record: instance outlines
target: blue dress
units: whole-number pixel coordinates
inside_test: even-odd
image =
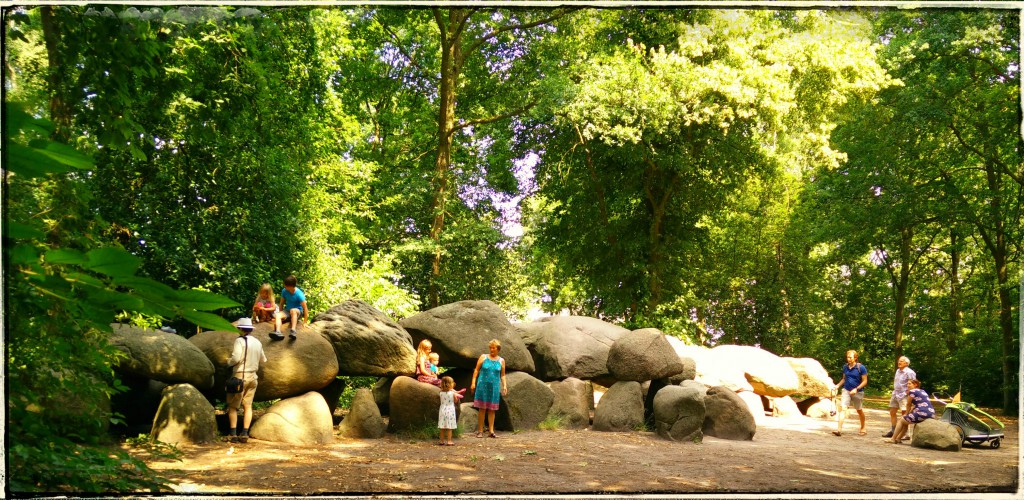
[[[493,361],[489,356],[486,356],[480,368],[479,374],[477,379],[473,406],[478,409],[491,410],[498,410],[500,401],[502,358]]]
[[[929,400],[928,394],[923,390],[919,388],[908,391],[908,396],[913,402],[913,410],[902,418],[910,423],[918,423],[930,418],[934,417],[935,413],[934,409]]]

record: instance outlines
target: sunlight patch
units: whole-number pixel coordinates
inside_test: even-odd
[[[866,480],[871,478],[868,476],[850,474],[836,473],[838,472],[820,470],[816,469],[805,468],[804,470],[824,475],[848,479]]]
[[[920,458],[900,457],[900,460],[929,465],[946,465],[961,464],[968,463],[965,461],[955,461],[935,460],[931,460]]]

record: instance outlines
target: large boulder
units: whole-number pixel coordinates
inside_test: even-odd
[[[946,422],[933,418],[922,421],[914,425],[913,433],[911,441],[912,446],[920,448],[933,449],[943,451],[960,451],[962,446],[962,441],[956,427]]]
[[[737,397],[741,399],[757,424],[767,417],[763,398],[762,396],[751,391],[745,391],[736,392]]]
[[[724,362],[738,367],[744,371],[746,379],[752,387],[754,392],[765,396],[778,397],[786,396],[795,393],[800,387],[799,379],[790,364],[783,359],[768,351],[753,346],[737,345],[719,345],[711,350],[719,362]]]
[[[390,388],[389,401],[390,414],[388,432],[397,432],[422,429],[430,426],[437,427],[440,405],[439,388],[431,384],[423,383],[406,376],[398,376],[393,381]]]
[[[548,386],[552,391],[555,398],[548,414],[560,419],[560,426],[564,428],[577,429],[586,428],[590,423],[590,410],[593,405],[593,387],[590,382],[571,377],[561,381],[547,382]]]
[[[411,334],[414,346],[424,339],[431,340],[433,351],[439,353],[442,366],[474,369],[480,355],[488,353],[489,340],[496,339],[502,343],[500,354],[506,361],[506,371],[521,371],[531,373],[535,370],[534,362],[520,335],[501,309],[490,300],[477,301],[462,301],[440,306],[404,319],[399,323]]]
[[[546,381],[560,380],[571,377],[583,380],[603,380],[611,384],[607,366],[608,352],[615,341],[629,333],[629,330],[594,318],[578,316],[553,316],[542,318],[533,322],[516,325],[534,361],[536,367],[535,376]]]
[[[126,354],[126,358],[121,359],[116,367],[117,371],[170,384],[186,383],[202,390],[212,389],[214,382],[215,366],[208,357],[192,343],[176,334],[123,324],[111,324],[113,330],[109,336],[110,345]]]
[[[321,333],[331,344],[336,354],[339,368],[339,374],[358,376],[378,376],[411,375],[415,372],[415,351],[412,338],[407,331],[383,313],[366,303],[358,300],[348,300],[314,316],[310,328]]]
[[[835,404],[832,399],[828,398],[811,397],[796,403],[798,408],[804,415],[810,418],[830,419],[835,416],[837,410]]]
[[[475,433],[479,425],[479,414],[476,408],[473,407],[471,402],[464,402],[458,405],[459,410],[457,418],[457,425],[461,433]],[[485,421],[484,426],[488,425]]]
[[[633,431],[641,427],[644,421],[643,395],[640,383],[635,381],[624,381],[613,384],[600,399],[595,409],[594,416],[593,430],[614,432]]]
[[[735,440],[752,440],[756,430],[756,423],[746,404],[736,393],[725,387],[719,386],[710,388],[705,395],[704,401],[706,409],[706,414],[703,425],[704,434],[724,439]]]
[[[789,396],[783,396],[785,397],[769,398],[773,417],[781,417],[785,418],[801,416],[802,413],[794,400]]]
[[[709,387],[718,386],[724,386],[736,391],[753,391],[753,387],[749,383],[742,368],[726,359],[720,359],[713,350],[705,347],[674,344],[674,348],[680,357],[693,359],[695,363],[695,380]]]
[[[217,428],[215,410],[208,400],[194,387],[188,384],[178,384],[164,388],[162,400],[153,419],[150,435],[152,439],[171,444],[212,442],[217,437]]]
[[[538,424],[545,420],[554,400],[554,392],[541,381],[526,373],[520,372],[512,372],[506,374],[506,379],[508,391],[502,404],[507,407],[512,430],[530,430],[536,428]]]
[[[310,329],[301,329],[296,340],[271,341],[268,335],[274,327],[268,323],[256,324],[250,336],[260,340],[268,361],[262,364],[257,372],[258,382],[255,401],[265,401],[291,397],[322,389],[334,381],[338,371],[338,361],[331,344],[324,337]],[[227,362],[230,357],[234,339],[238,337],[238,332],[206,331],[193,336],[188,340],[194,344],[218,367],[213,395],[224,398],[224,383],[230,372]]]
[[[657,392],[653,400],[655,423],[655,432],[662,438],[674,441],[686,441],[701,442],[703,438],[702,427],[705,417],[704,393],[698,384],[684,384],[682,385],[671,385],[663,388]]]
[[[684,367],[678,355],[660,330],[652,328],[647,328],[633,331],[615,341],[609,351],[607,364],[610,374],[619,381],[643,381],[666,378],[681,373]]]
[[[367,438],[372,439],[380,438],[385,434],[386,426],[375,401],[371,389],[361,388],[355,391],[349,413],[341,422],[338,427],[339,434],[345,437],[363,439]]]
[[[255,438],[268,441],[302,445],[316,445],[334,442],[333,419],[328,406],[322,395],[316,392],[308,392],[300,396],[281,400],[270,407],[267,412],[252,424],[250,435]]]
[[[813,358],[800,358],[782,357],[787,362],[797,375],[799,383],[796,393],[809,396],[815,396],[823,398],[829,397],[835,384],[819,361]]]

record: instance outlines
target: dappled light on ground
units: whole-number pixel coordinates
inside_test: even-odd
[[[843,473],[830,470],[823,470],[806,468],[805,470],[812,473],[820,474],[835,477],[853,480],[866,480],[871,478],[868,476],[860,475]]]
[[[504,493],[509,494],[694,494],[722,492],[756,493],[828,493],[963,492],[987,493],[1016,491],[1018,453],[1016,421],[1009,425],[1003,447],[946,452],[883,444],[881,436],[889,426],[888,412],[868,410],[868,436],[845,433],[841,438],[830,434],[835,422],[827,420],[766,418],[771,424],[760,426],[752,441],[733,441],[707,436],[699,443],[666,441],[652,432],[597,432],[590,430],[533,431],[501,433],[501,439],[456,438],[454,446],[437,446],[433,439],[417,440],[389,435],[377,440],[339,438],[331,445],[307,447],[274,443],[255,439],[246,444],[215,443],[184,447],[183,461],[155,460],[150,465],[170,475],[180,494],[269,493],[283,495],[320,494]]]

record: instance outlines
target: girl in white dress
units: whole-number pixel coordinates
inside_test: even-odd
[[[440,438],[438,444],[450,446],[454,445],[453,440],[453,431],[457,426],[455,402],[462,399],[462,394],[454,390],[455,382],[450,376],[441,377],[440,405],[438,425]]]

